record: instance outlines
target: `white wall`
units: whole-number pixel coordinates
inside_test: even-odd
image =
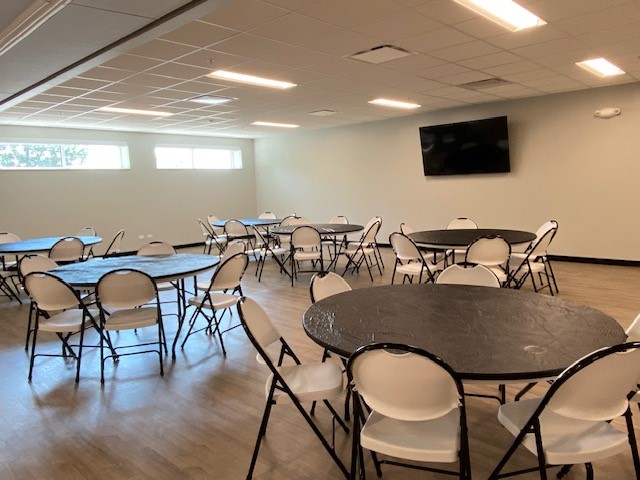
[[[554,254],[587,257],[640,260],[640,222],[638,197],[640,173],[640,92],[636,83],[621,86],[461,108],[353,126],[304,133],[294,133],[255,140],[257,205],[259,211],[270,210],[282,215],[293,211],[316,221],[325,221],[337,214],[344,214],[354,223],[364,224],[373,214],[383,216],[384,225],[378,240],[384,241],[403,221],[418,229],[444,228],[451,219],[460,216],[472,217],[482,227],[500,227],[535,231],[547,219],[556,219],[561,227],[551,250]],[[512,173],[502,174],[442,177],[424,177],[418,130],[420,126],[440,124],[491,117],[508,115]],[[606,106],[620,107],[623,115],[609,120],[595,119],[592,112]]]
[[[123,250],[135,250],[150,239],[139,240],[138,235],[153,234],[153,240],[162,240],[177,245],[201,241],[203,237],[195,219],[212,213],[221,218],[254,216],[256,212],[253,141],[241,139],[164,135],[138,133],[0,126],[0,142],[16,140],[90,140],[123,141],[128,144],[131,170],[55,171],[0,171],[0,231],[9,231],[23,238],[75,234],[81,226],[92,225],[106,241],[96,251],[102,252],[117,230],[124,228],[126,232]],[[240,170],[156,170],[153,150],[156,143],[183,145],[228,146],[241,147],[244,168]]]

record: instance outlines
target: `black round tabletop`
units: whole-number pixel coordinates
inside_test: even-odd
[[[303,315],[303,326],[308,336],[322,346],[344,357],[349,357],[359,346],[380,342],[393,342],[415,346],[439,356],[465,379],[482,380],[537,380],[556,376],[578,359],[600,348],[624,342],[627,337],[620,325],[611,317],[587,306],[540,294],[506,289],[452,285],[413,284],[365,288],[334,295],[312,305]]]
[[[363,230],[365,226],[354,224],[337,224],[328,223],[324,224],[301,224],[278,227],[271,229],[271,233],[278,235],[291,235],[296,228],[300,226],[310,226],[317,230],[322,235],[339,235],[351,233]]]
[[[22,240],[15,242],[0,244],[0,254],[23,254],[47,251],[51,249],[56,242],[65,237],[59,236],[57,237],[47,237]],[[86,246],[96,244],[102,242],[102,238],[95,236],[77,236]]]
[[[219,264],[219,257],[210,255],[187,253],[183,254],[148,256],[140,256],[132,255],[102,258],[93,258],[83,262],[77,262],[59,267],[48,272],[75,287],[94,287],[104,274],[122,268],[135,269],[145,272],[158,282],[178,279],[194,275],[208,270]]]
[[[246,226],[266,226],[279,224],[283,219],[260,219],[254,218],[252,219],[234,219],[239,221]],[[226,220],[220,220],[213,223],[212,222],[212,226],[217,227],[224,227],[227,221],[231,220],[230,218]]]
[[[504,238],[510,245],[528,243],[536,239],[535,233],[524,231],[501,229],[453,229],[449,230],[436,230],[415,232],[407,235],[418,244],[427,245],[442,248],[466,247],[479,238],[490,236],[499,236]]]

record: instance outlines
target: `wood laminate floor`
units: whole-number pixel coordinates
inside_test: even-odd
[[[167,356],[164,377],[159,377],[157,358],[152,355],[125,357],[116,365],[108,361],[105,386],[100,385],[98,351],[86,349],[80,385],[73,384],[75,363],[58,358],[37,358],[32,384],[27,382],[28,356],[23,349],[28,306],[0,299],[0,479],[126,479],[130,480],[219,479],[245,479],[264,404],[265,367],[256,362],[254,352],[241,327],[224,335],[228,355],[224,359],[218,341],[202,332],[191,338],[174,363]],[[341,478],[340,473],[292,405],[275,406],[254,477],[258,479],[303,479],[324,480]],[[555,262],[555,267],[562,298],[587,304],[615,317],[625,328],[640,310],[640,268],[576,264]],[[262,304],[301,358],[308,363],[320,359],[321,349],[305,336],[301,326],[301,314],[309,306],[308,283],[310,275],[303,274],[293,289],[272,262],[266,266],[261,284],[255,280],[253,261],[243,282],[244,292]],[[497,401],[470,397],[467,402],[473,475],[477,479],[485,479],[513,439],[501,426],[496,417]],[[635,478],[630,453],[595,463],[596,479],[615,480]],[[382,468],[386,479],[438,479],[451,477],[388,466]],[[337,447],[342,460],[349,462],[350,437],[336,431]],[[383,276],[374,275],[374,285],[389,284],[393,257],[389,250],[383,250],[387,267]],[[534,465],[535,457],[521,449],[509,465],[523,467]],[[366,272],[345,277],[354,289],[372,285]],[[59,340],[42,333],[40,351],[59,351]],[[322,408],[315,414],[321,430],[328,434],[331,420]],[[176,328],[175,316],[166,318],[167,335],[172,339]],[[584,478],[584,468],[575,467],[566,478],[573,480]],[[538,386],[529,395],[543,394],[545,386]],[[475,387],[475,391],[494,392],[494,387]],[[123,332],[116,341],[126,341],[132,334]],[[519,387],[509,386],[508,393],[511,399]],[[371,463],[367,464],[369,477],[376,478]],[[88,334],[88,343],[96,343],[96,334]],[[539,478],[534,474],[519,477],[526,479]],[[140,330],[139,339],[149,334]],[[224,323],[238,321],[235,316]]]

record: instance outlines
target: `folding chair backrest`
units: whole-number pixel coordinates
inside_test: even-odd
[[[211,282],[209,287],[209,291],[232,290],[240,286],[242,277],[248,265],[248,255],[245,253],[239,253],[229,257],[225,257],[224,261],[219,264],[212,277]]]
[[[556,233],[557,229],[554,227],[552,227],[535,240],[531,247],[529,251],[529,258],[534,258],[546,255],[548,248]]]
[[[364,232],[361,238],[361,242],[363,245],[367,245],[375,243],[376,241],[377,234],[382,224],[378,221],[374,221]]]
[[[349,284],[339,275],[333,272],[324,272],[313,276],[310,283],[310,292],[311,302],[314,303],[330,296],[352,290]]]
[[[482,265],[472,265],[474,264],[462,265],[455,264],[448,267],[440,273],[436,280],[436,284],[443,284],[466,285],[491,287],[500,288],[500,282],[496,275],[489,269]]]
[[[275,219],[277,218],[275,214],[272,212],[262,212],[258,217],[258,219]]]
[[[24,277],[24,286],[27,293],[40,310],[47,311],[53,311],[69,309],[78,307],[81,302],[77,294],[72,287],[60,279],[46,272],[31,272]]]
[[[348,361],[348,371],[357,391],[369,407],[387,417],[407,421],[422,421],[441,417],[460,406],[463,392],[461,383],[455,379],[453,371],[439,358],[417,348],[394,344],[378,344],[361,347]]]
[[[155,282],[150,276],[143,272],[131,269],[119,269],[105,274],[99,280],[96,286],[96,293],[98,300],[102,306],[118,308],[131,308],[144,305],[157,297],[157,290]]]
[[[21,258],[18,267],[19,273],[22,279],[32,272],[47,272],[58,267],[58,263],[51,259],[42,255],[34,254],[28,255]]]
[[[151,242],[141,247],[137,252],[137,256],[151,256],[168,255],[172,255],[176,254],[175,248],[171,245],[165,242],[155,241],[157,242]]]
[[[224,230],[226,234],[230,237],[245,237],[249,235],[247,227],[243,223],[236,219],[229,219],[225,224]]]
[[[630,392],[637,390],[637,385],[640,378],[640,343],[633,342],[599,350],[579,360],[561,374],[547,394],[547,408],[560,415],[571,418],[595,421],[606,421],[624,414],[629,405],[627,398]]]
[[[294,217],[289,220],[288,223],[289,226],[293,226],[304,225],[309,223],[309,221],[302,217]]]
[[[640,341],[640,314],[638,314],[635,319],[631,324],[626,330],[625,332],[628,338],[628,341]]]
[[[11,243],[20,241],[19,237],[12,233],[6,232],[0,232],[0,244]]]
[[[330,221],[329,223],[334,224],[349,224],[349,222],[346,216],[338,215],[339,216],[334,216]]]
[[[56,242],[49,251],[49,258],[57,262],[67,262],[78,261],[82,259],[84,250],[84,244],[78,237],[64,237]]]
[[[422,258],[419,250],[415,243],[408,237],[406,235],[399,232],[394,232],[389,236],[389,241],[396,257],[401,261],[420,260]]]
[[[268,354],[265,350],[267,347],[280,339],[281,335],[271,321],[266,313],[258,303],[251,299],[246,297],[241,297],[238,302],[237,306],[241,322],[252,343],[263,357]]]
[[[126,231],[122,229],[116,233],[112,241],[106,251],[104,257],[112,256],[120,252],[123,239]]]
[[[464,217],[460,217],[453,220],[448,224],[446,228],[447,230],[456,229],[478,229],[477,223],[472,220],[468,218]]]
[[[405,223],[401,223],[400,226],[400,230],[404,235],[408,235],[415,232],[415,229],[411,227]]]
[[[510,258],[511,252],[510,244],[501,237],[497,236],[479,238],[469,245],[466,253],[465,262],[490,266],[499,266],[506,262]]]
[[[234,256],[241,253],[245,253],[247,248],[245,243],[240,240],[234,240],[229,242],[223,253],[220,257],[221,260],[225,260]]]
[[[214,235],[214,234],[213,230],[211,226],[207,226],[199,217],[197,221],[201,229],[203,236],[210,237]]]
[[[553,220],[549,220],[539,227],[539,228],[536,232],[536,238],[538,239],[543,236],[546,232],[554,228],[557,230],[558,226],[558,225],[557,221]]]
[[[224,233],[224,227],[214,227],[212,224],[221,220],[216,216],[212,214],[211,214],[207,216],[207,221],[208,225],[210,225],[213,231],[216,235],[220,235]]]
[[[292,232],[291,239],[291,243],[294,248],[310,249],[316,247],[320,248],[321,242],[321,237],[318,231],[312,227],[303,225],[298,227]]]
[[[299,218],[294,215],[291,215],[286,217],[280,222],[280,226],[284,227],[287,226],[292,225],[296,218]]]
[[[76,236],[96,236],[96,231],[94,227],[90,226],[87,226],[82,228],[77,232]]]

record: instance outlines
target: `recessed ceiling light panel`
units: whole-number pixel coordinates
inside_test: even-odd
[[[219,96],[209,95],[203,95],[189,99],[192,102],[210,105],[219,105],[227,103],[238,99],[235,98]]]
[[[405,102],[394,100],[382,98],[378,98],[370,101],[368,103],[376,105],[390,107],[394,108],[409,109],[415,109],[420,107],[421,105],[413,103]]]
[[[166,117],[174,114],[170,112],[161,111],[147,110],[131,109],[127,108],[111,107],[102,107],[97,110],[112,113],[133,114],[150,116],[161,117]]]
[[[547,23],[512,0],[454,0],[458,3],[512,31],[517,31],[544,25]]]
[[[261,86],[280,89],[288,89],[297,86],[295,83],[277,80],[229,71],[223,70],[218,70],[209,74],[210,77],[217,78],[244,83]]]
[[[620,75],[627,73],[607,60],[603,58],[597,58],[593,59],[577,62],[576,65],[600,77],[608,77]]]
[[[300,125],[292,124],[278,123],[274,122],[260,121],[256,121],[251,123],[253,124],[251,125],[262,126],[274,127],[283,128],[298,128],[299,126]]]

